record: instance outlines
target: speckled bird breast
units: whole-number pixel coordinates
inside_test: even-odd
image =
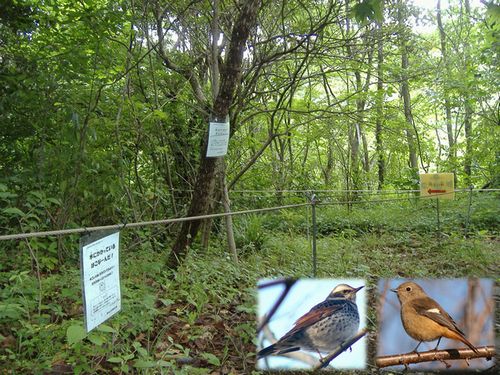
[[[332,351],[344,341],[356,334],[359,326],[359,316],[356,304],[349,301],[344,301],[341,308],[335,311],[330,315],[326,317],[307,328],[304,332],[304,343],[301,347],[306,350],[327,353]],[[338,304],[337,300],[331,302],[333,303]],[[324,302],[326,305],[329,301]]]

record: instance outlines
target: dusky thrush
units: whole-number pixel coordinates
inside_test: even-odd
[[[277,355],[299,350],[313,351],[320,353],[327,353],[332,351],[346,340],[355,335],[358,329],[360,320],[356,303],[356,294],[363,286],[354,288],[346,284],[338,284],[331,292],[325,300],[311,308],[311,310],[301,317],[295,322],[294,327],[275,343],[259,351],[256,358],[261,358],[273,354]]]

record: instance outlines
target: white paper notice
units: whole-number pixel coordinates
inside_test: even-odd
[[[207,151],[206,157],[218,157],[226,155],[227,153],[229,138],[230,129],[229,122],[219,123],[221,122],[209,122],[209,135]]]
[[[121,299],[119,269],[119,232],[118,232],[102,238],[83,247],[82,250],[82,267],[84,311],[86,331],[88,332],[121,310]]]

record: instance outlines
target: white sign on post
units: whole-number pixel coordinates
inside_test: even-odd
[[[87,332],[93,329],[116,313],[120,311],[121,307],[121,299],[119,269],[119,232],[98,239],[81,247],[81,261],[82,273],[84,312],[85,327]]]
[[[206,157],[218,157],[223,156],[227,154],[228,145],[229,141],[230,129],[229,122],[209,122],[209,134],[207,150]]]

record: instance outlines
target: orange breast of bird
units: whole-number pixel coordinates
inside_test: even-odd
[[[436,340],[440,337],[450,337],[451,331],[447,328],[426,317],[419,314],[412,308],[407,305],[402,307],[401,312],[401,319],[406,332],[413,338],[420,341],[431,341]]]

